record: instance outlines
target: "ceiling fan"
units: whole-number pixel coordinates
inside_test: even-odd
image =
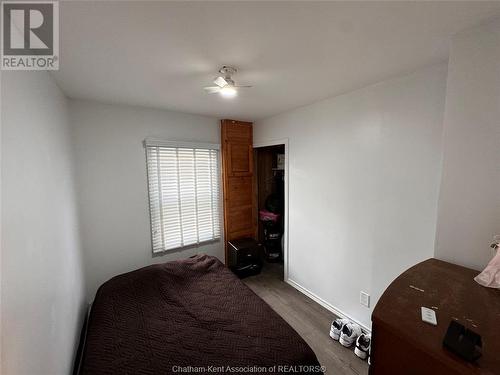
[[[227,97],[232,97],[236,96],[239,89],[244,88],[249,88],[253,86],[245,85],[236,85],[232,77],[237,71],[237,69],[233,67],[229,66],[223,66],[219,71],[220,75],[215,78],[213,82],[217,86],[209,86],[203,88],[210,94],[214,93],[218,93],[222,96]]]

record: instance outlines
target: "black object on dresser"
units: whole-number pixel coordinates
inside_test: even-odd
[[[259,274],[262,268],[261,251],[261,246],[258,242],[251,238],[242,238],[244,239],[233,240],[228,242],[228,253],[229,267],[238,277],[242,278],[253,275]]]
[[[443,346],[467,361],[473,362],[480,358],[482,354],[482,343],[481,336],[467,328],[463,325],[452,319],[449,326],[443,341]]]

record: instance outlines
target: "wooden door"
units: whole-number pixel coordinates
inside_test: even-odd
[[[227,250],[227,241],[247,237],[256,238],[257,223],[254,194],[253,173],[254,166],[253,155],[253,134],[252,123],[232,120],[221,120],[222,167],[224,204],[224,213],[225,249],[226,265],[228,261]]]

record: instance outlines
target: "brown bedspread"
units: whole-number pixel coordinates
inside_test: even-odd
[[[98,291],[91,311],[81,370],[81,374],[121,374],[220,373],[305,373],[318,372],[319,364],[313,351],[293,329],[259,297],[237,278],[216,258],[205,255],[198,255],[189,259],[150,266],[115,277],[102,285]]]

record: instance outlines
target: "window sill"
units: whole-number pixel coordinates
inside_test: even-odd
[[[166,250],[153,251],[152,253],[152,257],[155,258],[155,257],[159,257],[173,253],[176,253],[195,248],[197,248],[211,244],[221,242],[221,237],[211,240],[204,241],[199,243],[185,246],[178,247]]]

